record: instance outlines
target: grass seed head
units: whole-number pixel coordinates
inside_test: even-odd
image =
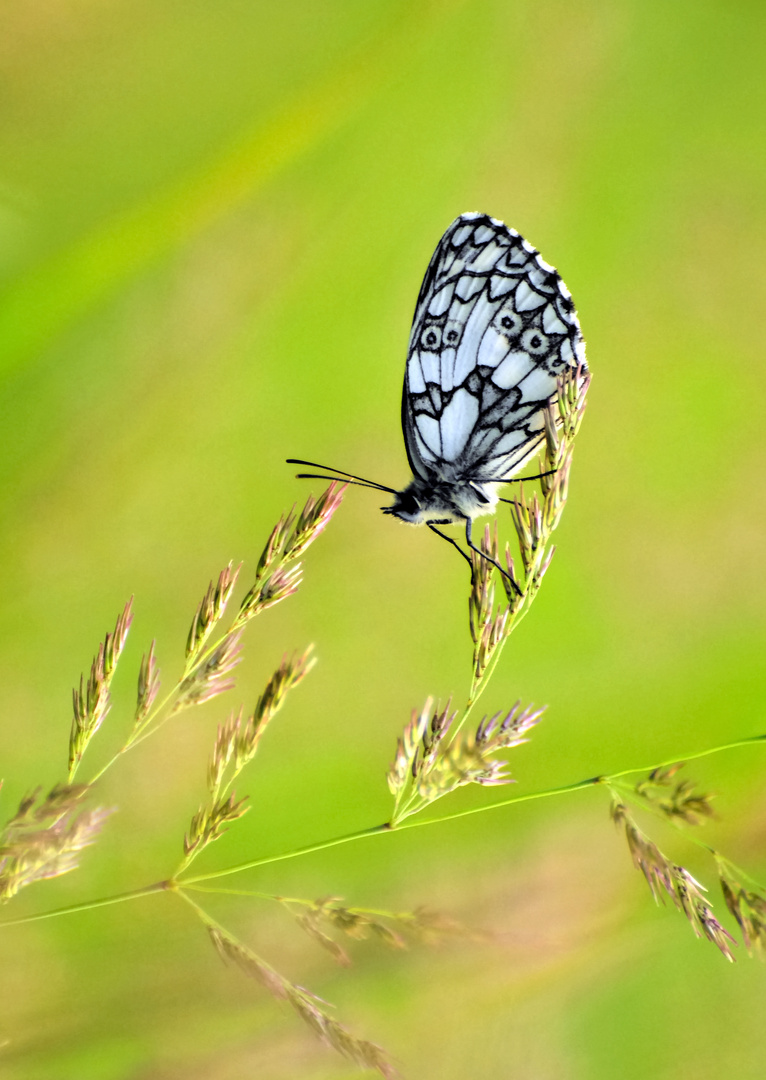
[[[161,686],[159,669],[156,662],[155,649],[155,644],[153,640],[148,653],[142,656],[138,679],[137,704],[134,722],[134,728],[141,727],[157,697]]]
[[[208,923],[207,928],[214,947],[224,961],[233,963],[248,977],[256,980],[276,998],[287,1000],[300,1018],[327,1044],[362,1068],[377,1070],[386,1080],[394,1080],[397,1074],[384,1050],[375,1044],[358,1038],[347,1028],[331,1016],[326,1002],[286,979],[249,949],[222,928]]]
[[[670,819],[692,825],[697,825],[706,819],[715,816],[712,805],[713,793],[697,792],[694,780],[673,780],[684,763],[680,762],[668,767],[662,767],[654,770],[644,779],[635,784],[635,792],[650,805]]]
[[[241,660],[241,644],[242,630],[236,630],[228,633],[210,655],[184,678],[179,687],[175,703],[172,711],[176,713],[186,708],[201,704],[233,688],[236,680],[227,676]]]
[[[281,517],[272,531],[257,565],[254,583],[241,603],[234,625],[240,626],[262,611],[294,593],[302,581],[298,559],[326,527],[342,501],[347,486],[333,482],[318,498],[310,496],[300,513],[296,513],[295,508]]]
[[[310,496],[298,517],[293,529],[284,546],[284,554],[286,558],[294,559],[300,556],[328,525],[335,512],[341,503],[348,486],[334,482],[317,498]]]
[[[184,853],[188,860],[226,833],[229,824],[242,817],[248,810],[247,797],[237,800],[235,794],[232,793],[227,797],[214,801],[212,805],[203,807],[193,816],[189,830],[184,838]]]
[[[522,709],[521,702],[517,701],[510,711],[503,715],[502,711],[489,718],[485,716],[478,725],[475,738],[476,743],[490,752],[523,744],[528,741],[523,735],[539,722],[545,710],[541,708],[536,710],[532,706]]]
[[[87,810],[81,809],[82,801],[89,790],[88,785],[55,785],[45,798],[40,798],[40,789],[23,798],[16,813],[0,834],[0,900],[7,900],[23,888],[35,882],[60,876],[76,868],[80,852],[94,842],[111,811],[102,807]]]
[[[745,947],[750,955],[757,954],[762,957],[766,956],[766,890],[752,882],[749,888],[741,883],[736,867],[717,855],[716,860],[718,867],[720,884],[726,905],[739,926]]]
[[[244,815],[247,811],[246,798],[237,799],[231,788],[242,769],[254,758],[260,740],[268,724],[282,705],[289,691],[301,682],[313,665],[310,647],[301,654],[285,657],[270,679],[252,714],[245,717],[241,708],[218,727],[213,752],[207,771],[207,784],[209,798],[193,817],[184,840],[184,858],[176,873],[180,874],[209,844],[223,836],[231,823]]]
[[[69,781],[73,778],[90,741],[100,727],[110,708],[110,685],[118,661],[124,647],[133,617],[131,598],[117,619],[114,631],[106,634],[93,661],[87,683],[81,675],[79,687],[73,690],[73,717],[69,746]]]
[[[202,600],[198,606],[188,634],[186,648],[186,660],[187,672],[194,665],[211,633],[223,615],[240,571],[241,564],[235,570],[230,562],[220,574],[216,583],[211,582]]]
[[[320,913],[312,908],[296,916],[296,922],[307,934],[323,948],[331,954],[333,958],[340,966],[347,967],[351,966],[351,959],[348,953],[337,941],[324,931],[320,923]]]
[[[656,902],[665,901],[665,896],[669,897],[677,909],[685,915],[696,936],[703,937],[713,943],[729,961],[733,961],[734,957],[730,946],[738,943],[718,921],[706,896],[704,887],[683,867],[668,859],[659,849],[639,828],[628,812],[624,803],[616,800],[612,804],[611,815],[616,824],[623,827],[635,867],[641,870]]]

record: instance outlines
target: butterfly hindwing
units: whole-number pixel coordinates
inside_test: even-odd
[[[402,405],[402,421],[408,457],[415,475],[492,482],[508,477],[532,455],[544,438],[544,408],[556,389],[556,377],[567,368],[585,362],[583,341],[571,296],[560,277],[528,242],[501,222],[482,214],[462,214],[445,232],[432,258],[421,287],[410,336]]]

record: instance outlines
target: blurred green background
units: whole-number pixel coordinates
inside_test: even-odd
[[[115,707],[90,755],[97,766],[127,730],[139,657],[154,636],[166,681],[179,671],[188,622],[207,583],[229,559],[246,559],[246,579],[278,514],[309,491],[283,459],[314,456],[398,487],[409,478],[398,422],[408,326],[423,273],[439,235],[459,211],[484,210],[521,230],[561,272],[578,302],[594,378],[556,557],[533,611],[509,646],[483,705],[494,712],[519,698],[550,706],[531,742],[512,756],[519,793],[659,760],[763,730],[765,486],[763,319],[766,308],[766,6],[753,0],[409,0],[183,0],[8,0],[3,11],[0,159],[1,639],[3,818],[27,789],[63,776],[73,687],[128,596],[135,593],[137,617],[115,683]],[[604,793],[592,791],[340,848],[228,881],[230,885],[402,910],[425,904],[498,934],[494,942],[392,953],[373,943],[354,948],[355,967],[342,972],[279,911],[259,902],[224,898],[210,908],[287,976],[330,999],[353,1030],[386,1046],[411,1078],[763,1077],[764,967],[744,957],[731,966],[672,910],[657,909],[608,818]],[[168,875],[200,795],[216,723],[239,701],[251,705],[284,651],[315,641],[320,663],[267,735],[250,779],[251,814],[199,864],[208,869],[375,824],[389,813],[384,774],[403,723],[428,694],[464,696],[470,669],[465,566],[445,544],[379,515],[377,495],[356,489],[307,559],[304,588],[251,627],[236,691],[176,720],[108,775],[101,800],[120,809],[78,873],[30,889],[3,913],[18,916],[128,889]],[[3,931],[1,1051],[10,1080],[358,1076],[256,985],[221,965],[190,911],[167,896]],[[720,795],[706,837],[763,879],[766,874],[762,748],[706,758],[689,771]],[[707,884],[720,910],[718,887],[698,850],[652,826],[653,835]],[[451,810],[503,795],[461,792]]]

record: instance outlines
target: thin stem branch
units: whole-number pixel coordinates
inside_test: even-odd
[[[686,762],[698,759],[724,751],[761,742],[766,744],[766,733],[752,736],[692,753],[675,756],[660,763],[654,763],[648,766],[628,769],[613,773],[604,777],[605,781],[615,780],[621,777],[641,773],[648,773],[656,769],[664,768],[680,762]]]
[[[484,804],[435,818],[409,818],[394,827],[386,824],[359,831],[277,855],[263,857],[219,871],[180,880],[178,886],[212,880],[235,873],[326,849],[382,833],[394,833],[407,829],[438,824],[524,802],[561,795],[591,787],[607,784],[612,780],[625,775],[644,773],[681,761],[693,760],[719,752],[760,742],[766,743],[766,734],[751,737],[686,755],[680,755],[658,765],[655,763],[647,767],[624,770],[610,775],[600,775],[557,787],[515,796],[489,804]]]
[[[266,856],[221,870],[179,880],[176,884],[180,888],[281,861],[384,833],[392,834],[406,829],[442,823],[518,803],[560,795],[603,783],[603,777],[592,777],[587,779],[559,787],[512,797],[493,803],[462,810],[436,818],[406,820],[394,827],[386,824],[362,830],[302,848],[271,856]]]
[[[41,913],[0,921],[0,926],[18,925],[35,922],[50,918],[77,913],[111,905],[155,894],[164,891],[168,891],[174,888],[173,884],[168,881],[161,881],[140,888],[100,899],[87,901]]]
[[[718,851],[711,849],[714,858],[717,864],[722,864],[728,867],[733,874],[740,879],[746,881],[757,891],[766,892],[764,885],[749,874],[741,867],[730,859],[724,856]]]
[[[211,916],[182,889],[176,889],[176,894],[196,911],[202,920],[207,925],[211,925],[219,929],[224,930],[221,924],[219,923]]]
[[[244,871],[329,849],[344,844],[382,834],[393,834],[407,829],[440,824],[516,804],[562,795],[597,786],[608,786],[609,782],[623,776],[647,772],[683,761],[690,761],[732,749],[759,744],[766,745],[766,733],[686,754],[677,755],[663,762],[619,771],[610,775],[599,775],[553,788],[514,796],[495,802],[461,810],[435,818],[411,818],[394,827],[387,823],[364,829],[278,854],[255,859],[223,869],[174,881],[163,881],[118,895],[21,918],[4,921],[0,925],[16,925],[93,909],[164,891],[176,891],[183,896],[183,889]],[[194,906],[188,897],[184,898]]]
[[[175,883],[180,889],[201,882],[215,879],[235,873],[265,865],[309,854],[382,833],[391,833],[395,831],[389,824],[385,823],[373,827],[360,830],[276,855],[263,857],[230,867],[222,870],[180,879]]]

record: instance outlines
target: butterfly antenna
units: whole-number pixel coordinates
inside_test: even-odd
[[[324,474],[306,473],[299,473],[295,475],[297,479],[317,479],[337,482],[345,485],[350,484],[354,486],[360,486],[372,490],[383,490],[387,491],[393,489],[381,489],[379,485],[368,484],[362,481],[358,481],[344,476],[341,477]]]
[[[314,468],[326,470],[327,473],[334,473],[339,475],[324,475],[303,473],[297,474],[297,478],[312,478],[334,480],[341,482],[346,482],[393,494],[397,494],[396,490],[342,470],[301,459],[286,459],[286,463],[291,464],[305,465]]]

